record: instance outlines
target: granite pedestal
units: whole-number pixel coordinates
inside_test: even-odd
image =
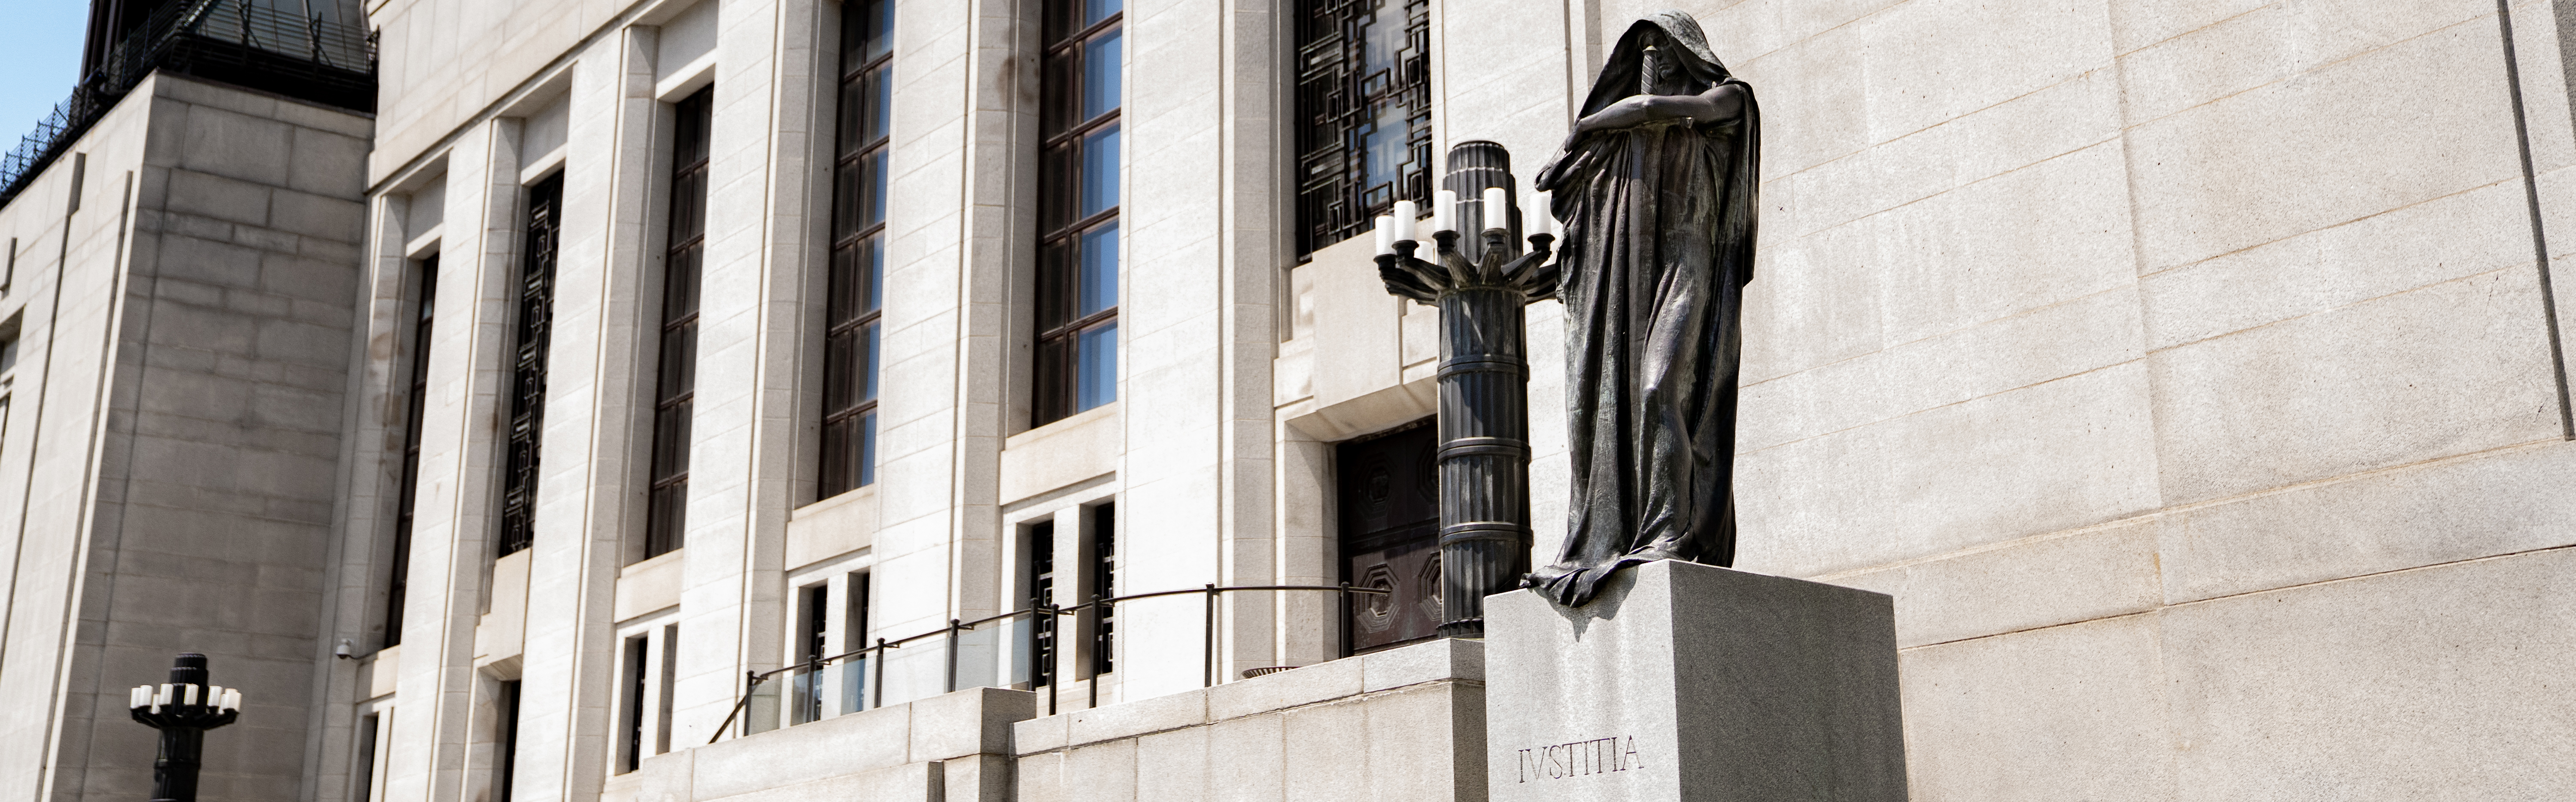
[[[1892,598],[1884,594],[1690,563],[1659,561],[1623,571],[1587,606],[1568,609],[1524,589],[1487,597],[1488,777],[1493,802],[1524,800],[1672,800],[1900,802],[1907,796]]]

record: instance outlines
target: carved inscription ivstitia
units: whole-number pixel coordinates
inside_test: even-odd
[[[1614,736],[1518,750],[1518,782],[1577,777],[1642,768],[1643,764],[1633,736]]]

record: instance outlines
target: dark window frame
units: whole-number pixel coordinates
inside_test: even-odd
[[[817,498],[827,498],[874,483],[880,354],[888,157],[891,140],[892,0],[849,0],[844,6],[838,90],[838,120],[830,178],[834,191],[825,313],[823,383]]]
[[[647,509],[643,557],[649,559],[684,547],[705,242],[711,138],[713,85],[706,86],[675,103],[658,357],[655,369],[653,423],[648,475]]]
[[[420,454],[422,443],[439,255],[433,252],[414,262],[413,315],[403,426],[403,441],[391,553],[388,562],[387,600],[380,646],[399,646],[407,597],[408,561],[415,526]]]
[[[1116,298],[1101,309],[1081,312],[1081,243],[1090,235],[1118,226],[1124,196],[1123,187],[1116,202],[1086,215],[1081,213],[1081,192],[1090,158],[1083,146],[1092,136],[1120,128],[1123,120],[1123,74],[1119,76],[1121,103],[1084,118],[1083,67],[1089,45],[1123,35],[1124,6],[1076,29],[1087,0],[1047,0],[1043,27],[1045,43],[1041,53],[1041,114],[1039,228],[1031,427],[1042,426],[1084,411],[1079,372],[1084,360],[1079,346],[1085,334],[1116,327],[1120,304]],[[1108,402],[1115,400],[1114,378]]]
[[[651,678],[649,632],[626,637],[621,647],[624,678],[622,683],[626,697],[620,705],[623,731],[619,744],[621,751],[616,774],[636,772],[645,756],[646,694]]]

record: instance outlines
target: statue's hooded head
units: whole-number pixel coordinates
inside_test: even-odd
[[[1701,93],[1729,79],[1730,74],[1710,49],[1700,27],[1691,15],[1674,9],[1651,14],[1633,24],[1618,42],[1595,83],[1581,113],[1588,116],[1626,97],[1641,94],[1676,95]]]

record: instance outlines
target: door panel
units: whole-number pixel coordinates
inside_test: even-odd
[[[1338,498],[1342,579],[1357,587],[1392,591],[1389,595],[1353,596],[1348,624],[1352,653],[1361,653],[1429,638],[1435,635],[1441,617],[1438,530],[1435,430],[1427,419],[1402,429],[1337,445]]]

